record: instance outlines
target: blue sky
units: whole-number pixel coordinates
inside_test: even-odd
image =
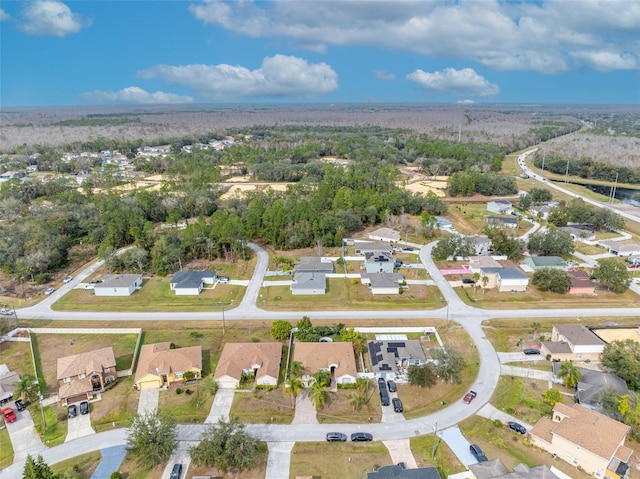
[[[491,0],[347,1],[292,0],[267,2],[247,0],[228,2],[215,0],[65,1],[3,1],[0,5],[0,106],[62,105],[273,102],[354,103],[366,102],[489,103],[609,103],[640,104],[640,0],[495,1]]]

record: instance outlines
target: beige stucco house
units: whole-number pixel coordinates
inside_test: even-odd
[[[116,364],[113,347],[107,347],[57,359],[58,398],[62,405],[66,405],[92,399],[95,393],[103,390],[105,385],[117,379]]]
[[[559,324],[553,326],[552,332],[551,341],[545,341],[541,343],[541,353],[553,360],[565,361],[566,360],[583,361],[587,360],[594,361],[598,361],[606,343],[583,325],[579,324]]]
[[[633,451],[624,445],[625,439],[631,428],[624,424],[578,404],[571,407],[559,402],[554,407],[551,418],[541,418],[529,434],[532,444],[581,469],[587,473],[599,478],[621,479],[629,468],[629,464]]]
[[[238,388],[243,374],[253,374],[256,385],[265,386],[276,386],[278,382],[283,344],[274,342],[272,343],[227,343],[224,347],[214,375],[214,380],[220,387],[229,388]]]
[[[320,371],[329,371],[331,375],[331,385],[356,383],[357,371],[353,347],[352,343],[348,342],[296,342],[294,347],[293,360],[301,363],[304,369],[303,381],[307,384],[312,375]]]
[[[184,374],[190,372],[195,375],[194,379],[202,377],[202,350],[201,346],[171,349],[171,342],[142,345],[134,380],[134,388],[138,390],[152,388],[171,387],[185,382]]]

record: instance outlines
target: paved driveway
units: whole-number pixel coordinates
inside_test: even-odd
[[[91,427],[90,414],[83,415],[79,414],[75,417],[67,420],[68,422],[68,433],[66,437],[65,442],[66,442],[93,434],[95,434],[95,430]]]
[[[291,452],[295,443],[296,442],[268,442],[267,444],[269,452],[265,479],[289,479],[290,467],[290,462]]]
[[[187,478],[187,470],[190,464],[190,456],[188,451],[189,447],[198,445],[198,441],[182,441],[178,443],[178,447],[169,460],[162,474],[162,479],[170,479],[170,477],[174,464],[183,464],[181,479]]]
[[[502,364],[500,370],[501,368],[501,375],[521,377],[529,379],[534,379],[546,381],[553,381],[553,375],[551,371],[544,371],[530,368],[522,367],[511,366]]]
[[[233,400],[235,392],[235,388],[219,388],[216,393],[214,399],[210,412],[205,421],[206,424],[210,424],[217,423],[219,419],[223,419],[225,421],[229,421],[229,413]]]
[[[497,352],[501,364],[509,363],[514,362],[525,362],[546,361],[543,355],[527,355],[522,352]]]
[[[116,446],[104,449],[100,451],[102,457],[101,461],[91,477],[91,479],[110,479],[112,473],[118,470],[126,454],[126,448],[123,444],[122,446]]]
[[[492,420],[499,420],[505,424],[510,421],[516,422],[522,425],[529,431],[533,428],[533,425],[524,422],[520,419],[510,415],[504,412],[499,410],[490,404],[485,404],[476,414],[480,416]]]
[[[471,453],[469,448],[470,444],[456,425],[442,431],[438,431],[438,436],[447,443],[449,447],[459,459],[462,464],[466,466],[477,463],[477,461]]]
[[[28,410],[19,412],[12,406],[17,418],[15,422],[7,424],[7,428],[14,450],[14,461],[23,460],[29,454],[33,455],[46,449],[46,446],[41,442],[40,438],[34,429],[34,423]]]
[[[144,389],[140,391],[140,395],[138,407],[137,413],[141,415],[154,410],[158,408],[159,394],[159,388],[150,388],[148,389]]]
[[[418,467],[410,447],[410,439],[400,439],[402,440],[383,441],[383,443],[387,448],[391,457],[393,465],[403,461],[408,469],[416,468]]]

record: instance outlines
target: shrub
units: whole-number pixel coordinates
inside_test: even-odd
[[[260,342],[260,339],[258,337],[254,336],[252,337],[251,338],[251,342],[256,343]]]
[[[193,391],[187,388],[185,391],[185,394],[190,395],[194,392]]]
[[[117,472],[113,472],[110,476],[110,479],[122,479],[122,476],[120,472],[116,471]]]
[[[182,393],[182,391],[183,393],[182,388],[178,387],[177,389],[176,387],[176,394],[178,394],[178,395]]]
[[[504,424],[503,423],[501,420],[497,419],[495,419],[492,423],[494,427],[498,428],[502,428]]]

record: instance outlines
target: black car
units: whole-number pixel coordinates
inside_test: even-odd
[[[180,479],[182,471],[183,465],[178,463],[179,464],[174,464],[170,477],[170,479]]]
[[[392,401],[394,411],[399,413],[403,412],[403,406],[401,400],[398,398],[393,398]]]
[[[523,351],[523,353],[526,355],[540,355],[541,353],[541,351],[537,349],[532,348],[528,348]]]
[[[378,384],[380,392],[387,392],[386,383],[384,379],[383,378],[379,378],[378,380]]]
[[[476,282],[476,281],[470,278],[463,278],[462,281],[463,284],[475,284]]]
[[[80,403],[80,414],[85,415],[89,413],[89,403],[86,401],[84,401]]]
[[[470,444],[470,451],[479,463],[480,462],[485,462],[488,460],[481,448],[476,444],[472,444],[471,446]]]
[[[380,397],[382,406],[389,406],[390,402],[389,400],[389,396],[386,390],[386,389],[380,391]]]
[[[373,439],[372,435],[368,433],[360,432],[356,433],[352,433],[351,436],[351,441],[357,442],[364,441],[372,441]]]
[[[520,424],[516,422],[511,421],[507,423],[509,428],[519,433],[524,435],[527,431],[525,427]]]
[[[75,418],[77,415],[77,409],[76,405],[71,405],[69,406],[68,407],[68,418]]]
[[[397,390],[397,388],[395,382],[392,380],[388,380],[387,383],[388,388],[389,392],[396,392]]]
[[[24,411],[27,407],[27,405],[21,400],[23,399],[17,399],[15,402],[15,406],[18,411]]]
[[[331,433],[327,433],[326,438],[327,442],[343,442],[347,440],[347,435],[339,432],[329,432]]]

